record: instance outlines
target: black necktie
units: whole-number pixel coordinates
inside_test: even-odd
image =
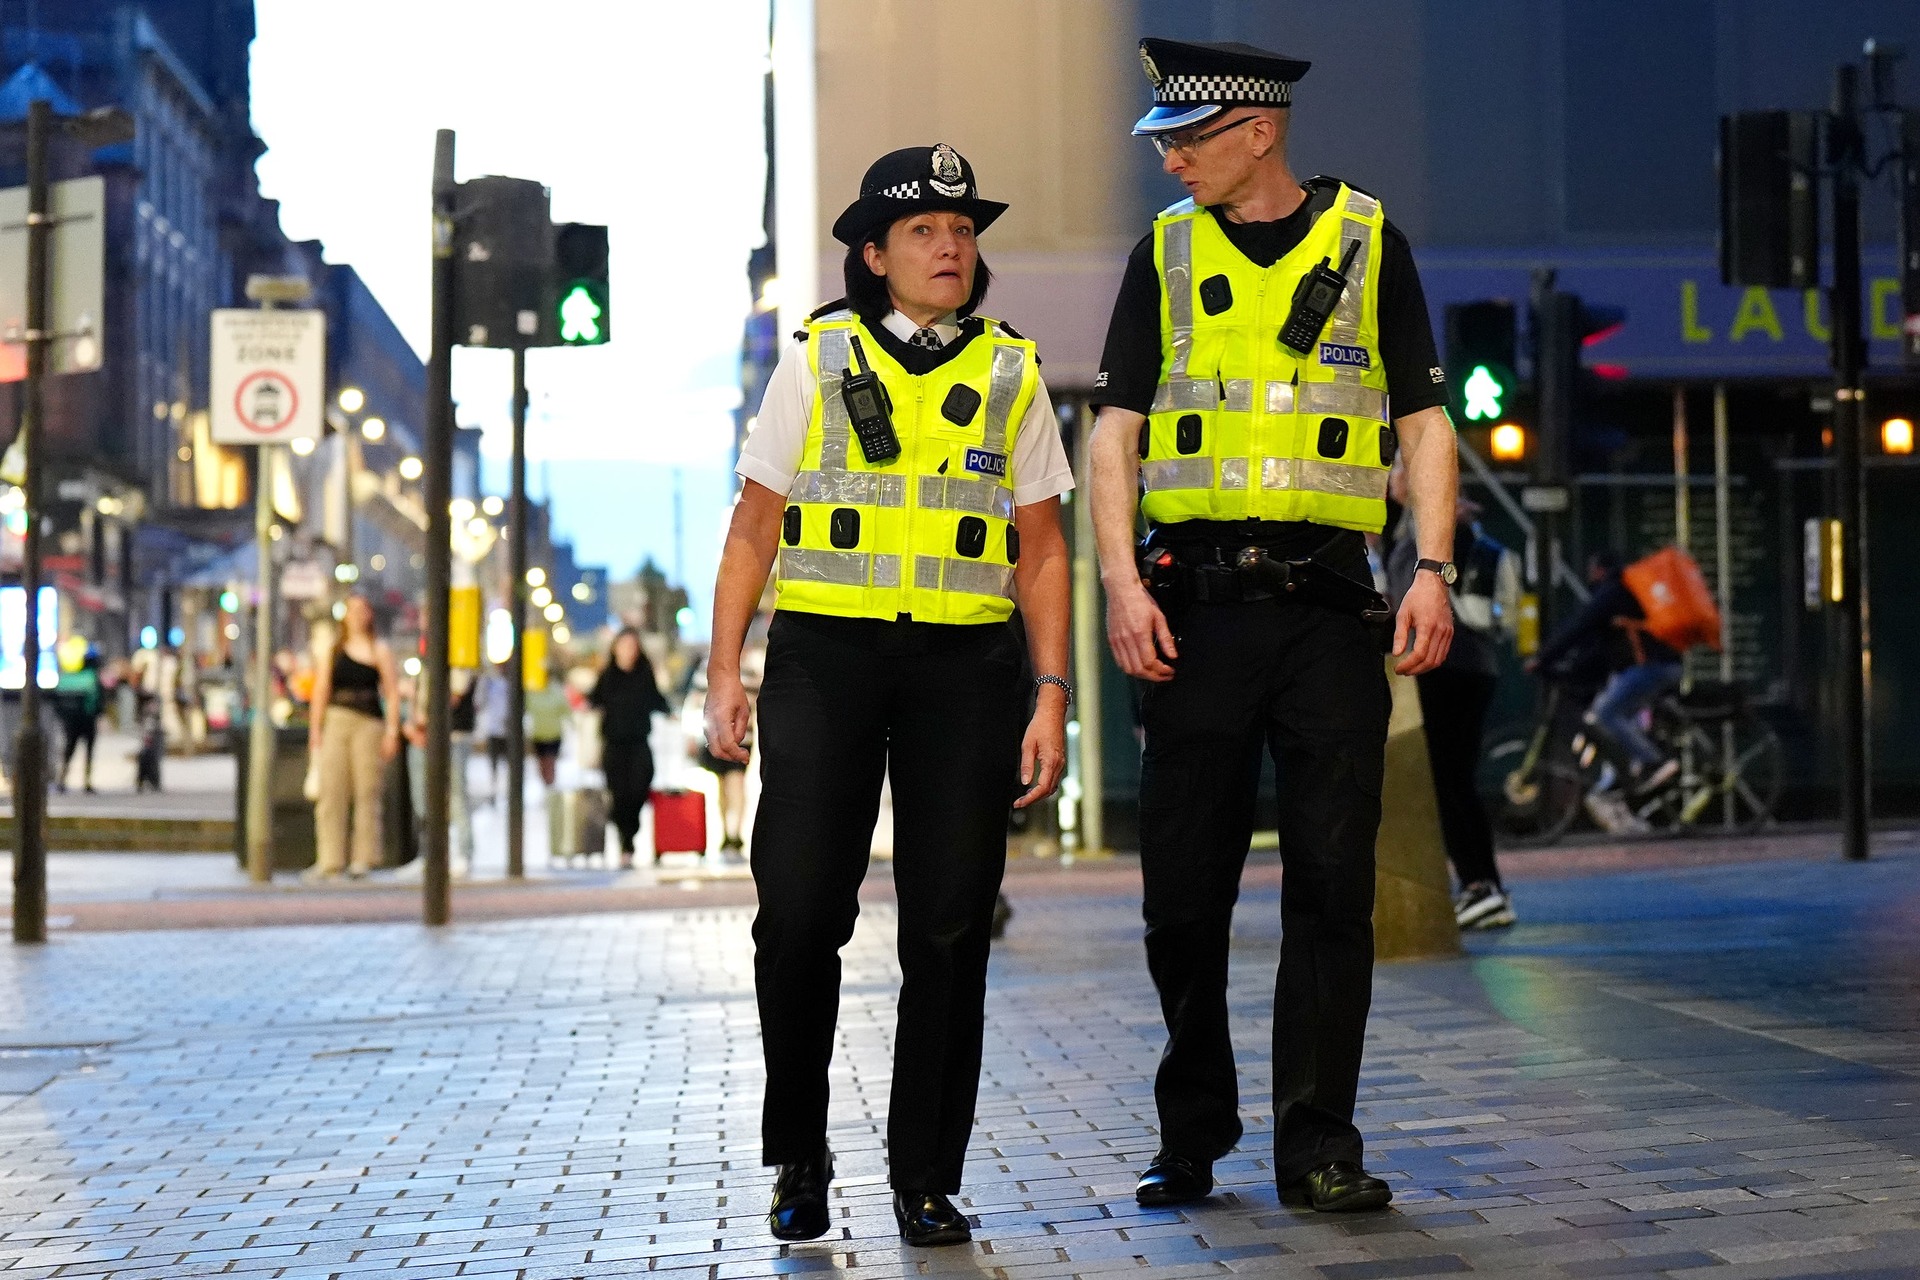
[[[934,351],[942,350],[944,344],[933,327],[921,327],[916,330],[909,340],[911,345]]]

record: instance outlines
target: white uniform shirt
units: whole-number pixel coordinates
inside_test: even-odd
[[[756,422],[742,446],[736,473],[783,496],[788,494],[802,461],[816,381],[809,366],[804,339],[789,343],[770,379]],[[1008,471],[1016,506],[1030,505],[1069,492],[1075,484],[1044,380],[1037,380],[1035,394],[1017,432]],[[882,324],[895,336],[908,341],[919,326],[896,310],[889,313]],[[961,330],[951,314],[933,324],[944,345],[953,341]]]

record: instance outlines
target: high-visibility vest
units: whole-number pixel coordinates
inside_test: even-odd
[[[925,376],[907,373],[855,314],[841,309],[808,321],[806,355],[816,383],[800,470],[789,489],[776,568],[777,608],[842,616],[952,623],[987,623],[1006,619],[1012,612],[1013,567],[1019,557],[1010,466],[1019,428],[1039,384],[1035,346],[992,319],[953,356]],[[901,445],[900,455],[882,465],[869,464],[851,429],[840,387],[851,366],[851,339],[857,335],[866,366],[877,373],[891,400],[891,420]]]
[[[1161,280],[1162,368],[1142,450],[1143,513],[1158,524],[1192,519],[1301,521],[1374,532],[1384,528],[1387,475],[1397,446],[1389,417],[1386,374],[1380,358],[1377,297],[1384,217],[1377,199],[1343,185],[1299,245],[1269,268],[1261,268],[1233,246],[1210,212],[1187,199],[1163,212],[1154,223],[1154,253]],[[1325,259],[1336,270],[1353,243],[1358,242],[1346,289],[1309,355],[1302,356],[1277,341],[1302,278]]]

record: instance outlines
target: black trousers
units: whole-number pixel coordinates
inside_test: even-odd
[[[1478,768],[1481,758],[1485,719],[1497,687],[1496,675],[1442,668],[1417,676],[1428,749],[1444,841],[1460,885],[1501,881],[1495,860],[1491,822],[1478,788]]]
[[[1352,1120],[1371,994],[1374,867],[1389,699],[1378,643],[1358,619],[1311,605],[1270,600],[1232,604],[1195,604],[1182,621],[1174,681],[1146,686],[1141,711],[1146,737],[1141,788],[1141,844],[1147,957],[1170,1035],[1154,1086],[1164,1149],[1209,1161],[1229,1153],[1242,1134],[1227,1002],[1229,929],[1251,836],[1263,748],[1272,751],[1278,774],[1283,936],[1274,999],[1275,1177],[1283,1186],[1324,1161],[1362,1159],[1363,1141]]]
[[[992,914],[1004,868],[1007,814],[1015,792],[1023,701],[1017,649],[1005,625],[954,626],[875,622],[869,627],[824,626],[780,611],[772,624],[758,709],[763,782],[751,853],[760,906],[754,925],[756,984],[767,1075],[763,1120],[763,1161],[778,1165],[816,1156],[827,1138],[829,1068],[836,1037],[842,947],[852,936],[884,775],[891,775],[895,837],[893,873],[898,902],[898,955],[902,974],[887,1132],[890,1179],[897,1188],[957,1193],[974,1120]]]
[[[620,853],[632,853],[640,823],[641,810],[649,798],[655,765],[646,741],[606,740],[603,745],[603,769],[609,794],[611,820],[616,829]]]

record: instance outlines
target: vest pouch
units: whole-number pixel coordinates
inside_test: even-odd
[[[788,506],[783,514],[782,523],[782,537],[785,545],[792,547],[800,544],[802,529],[802,510],[798,504]]]
[[[1316,451],[1323,459],[1338,460],[1345,456],[1350,432],[1349,424],[1345,419],[1334,417],[1322,418],[1319,428]]]
[[[1379,454],[1382,466],[1391,467],[1397,456],[1398,447],[1397,432],[1391,425],[1383,425],[1380,430],[1379,439]]]
[[[940,408],[941,417],[954,426],[964,428],[971,425],[982,404],[982,396],[976,389],[963,384],[956,384],[949,391]]]
[[[1178,454],[1188,456],[1200,453],[1204,443],[1204,426],[1202,416],[1197,413],[1185,413],[1176,420],[1175,433],[1175,447]]]
[[[1018,529],[1009,521],[1006,530],[1006,539],[1007,557],[1009,565],[1018,565],[1020,550],[1020,537]]]
[[[855,508],[841,507],[833,510],[829,523],[829,541],[833,547],[844,550],[856,549],[860,540],[860,514]]]
[[[970,559],[979,559],[985,554],[988,530],[985,520],[977,516],[965,516],[959,520],[956,533],[955,548],[958,555]]]

